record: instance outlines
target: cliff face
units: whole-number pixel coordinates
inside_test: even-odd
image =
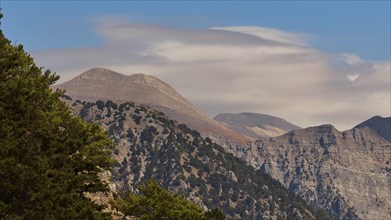
[[[209,138],[203,139],[198,132],[168,118],[162,113],[147,107],[130,103],[117,104],[110,101],[104,102],[98,101],[94,103],[88,103],[74,102],[73,109],[83,118],[88,121],[99,124],[106,128],[110,136],[115,142],[114,158],[116,162],[112,172],[112,177],[117,189],[121,191],[134,190],[136,185],[150,178],[157,179],[164,188],[182,193],[206,209],[217,207],[230,219],[272,219],[292,217],[296,219],[327,219],[323,212],[315,211],[302,200],[290,193],[277,181],[273,179],[268,175],[256,170],[241,160],[228,153],[220,146],[213,143]]]
[[[246,146],[227,145],[230,151],[246,161],[255,168],[269,174],[280,182],[290,190],[294,192],[310,204],[330,210],[335,218],[355,219],[356,215],[363,219],[390,219],[391,211],[391,144],[379,136],[370,128],[355,129],[339,133],[332,125],[322,125],[322,126],[293,131],[282,136],[265,141],[259,141]]]

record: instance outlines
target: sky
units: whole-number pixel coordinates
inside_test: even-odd
[[[17,44],[23,44],[25,48],[34,58],[38,65],[50,69],[60,75],[60,83],[68,80],[93,67],[104,67],[124,74],[143,73],[156,76],[172,86],[197,107],[211,117],[223,112],[255,112],[277,116],[303,127],[325,124],[333,124],[340,130],[345,130],[375,115],[391,116],[390,41],[390,1],[182,1],[13,1],[1,0],[0,5],[3,15],[1,29],[8,39]]]

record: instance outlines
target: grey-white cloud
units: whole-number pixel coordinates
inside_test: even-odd
[[[105,39],[105,43],[99,47],[54,50],[32,53],[38,64],[55,70],[61,77],[61,83],[92,67],[105,67],[124,74],[143,73],[154,75],[171,85],[203,111],[211,116],[221,112],[236,112],[249,111],[275,115],[302,126],[308,126],[329,123],[336,125],[341,130],[350,128],[361,121],[375,115],[390,116],[390,61],[381,62],[367,61],[353,54],[330,54],[312,48],[309,43],[313,37],[307,34],[293,33],[275,29],[249,26],[237,27],[215,27],[208,29],[187,29],[127,22],[123,20],[109,19],[99,24],[95,31]]]

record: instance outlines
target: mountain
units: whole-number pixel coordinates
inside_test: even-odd
[[[227,152],[220,146],[214,143],[208,138],[201,137],[200,133],[187,127],[186,125],[177,123],[167,117],[162,113],[145,106],[128,102],[120,104],[110,101],[99,101],[91,103],[76,101],[71,106],[75,109],[79,109],[79,116],[90,122],[98,124],[105,128],[115,143],[114,158],[116,162],[112,172],[112,178],[119,193],[134,189],[137,184],[152,178],[157,179],[164,188],[181,193],[193,201],[208,209],[217,207],[230,219],[285,219],[289,218],[296,219],[329,219],[323,211],[315,210],[309,206],[301,199],[291,193],[277,181],[273,179],[268,175],[256,170],[238,158]]]
[[[92,69],[73,79],[56,87],[67,89],[65,98],[72,107],[74,112],[87,120],[105,127],[116,144],[115,157],[117,162],[112,174],[113,179],[119,191],[133,190],[136,184],[150,178],[156,178],[165,187],[171,190],[176,190],[205,207],[212,208],[218,206],[229,218],[242,219],[274,218],[285,218],[293,215],[300,219],[311,219],[318,218],[324,214],[313,210],[286,190],[284,186],[312,206],[328,210],[335,219],[387,219],[391,214],[391,144],[378,134],[374,129],[382,126],[376,125],[340,132],[330,125],[325,125],[303,129],[296,129],[278,137],[264,139],[249,143],[241,136],[205,116],[169,86],[154,77],[141,74],[127,76],[104,69]],[[216,144],[208,138],[201,137],[200,132],[203,136],[224,137],[227,141],[221,146]],[[250,122],[254,119],[248,117],[248,127],[253,126]],[[199,133],[187,127],[201,129]],[[236,142],[229,141],[229,139],[241,140]],[[85,101],[73,102],[79,98]],[[160,112],[151,109],[150,107],[160,110]],[[134,100],[137,104],[127,102]]]
[[[292,131],[281,136],[267,140],[260,140],[247,146],[240,146],[228,145],[230,151],[250,164],[255,168],[269,174],[290,190],[312,205],[329,210],[336,219],[390,219],[391,213],[391,144],[385,140],[370,128],[355,128],[351,130],[340,132],[331,125],[323,125],[321,126]]]
[[[375,132],[386,140],[390,142],[391,142],[391,117],[388,117],[384,118],[380,116],[375,116],[363,122],[356,126],[354,127],[357,128],[361,128],[368,127],[375,131]]]
[[[220,113],[213,119],[219,122],[226,127],[238,133],[246,136],[251,138],[255,140],[259,139],[279,136],[289,131],[294,130],[300,129],[300,127],[290,123],[283,119],[276,117],[264,114],[250,113],[240,113],[236,114],[232,113]]]
[[[66,82],[52,87],[66,90],[66,96],[73,100],[91,101],[104,100],[110,100],[122,102],[130,101],[146,105],[163,112],[169,117],[175,120],[201,132],[205,136],[212,136],[218,138],[226,138],[234,141],[241,142],[247,141],[247,138],[228,129],[209,118],[201,112],[177,92],[170,86],[157,78],[143,74],[125,75],[102,68],[93,68]]]

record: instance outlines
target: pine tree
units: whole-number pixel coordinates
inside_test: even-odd
[[[100,127],[86,123],[79,118],[72,116],[66,104],[59,100],[62,91],[52,91],[50,87],[59,77],[47,70],[37,67],[30,55],[25,52],[22,45],[11,45],[0,29],[0,219],[100,219],[105,218],[105,214],[101,212],[101,208],[86,198],[83,193],[88,192],[104,191],[106,187],[97,176],[98,172],[111,168],[112,160],[110,156],[112,144]]]

